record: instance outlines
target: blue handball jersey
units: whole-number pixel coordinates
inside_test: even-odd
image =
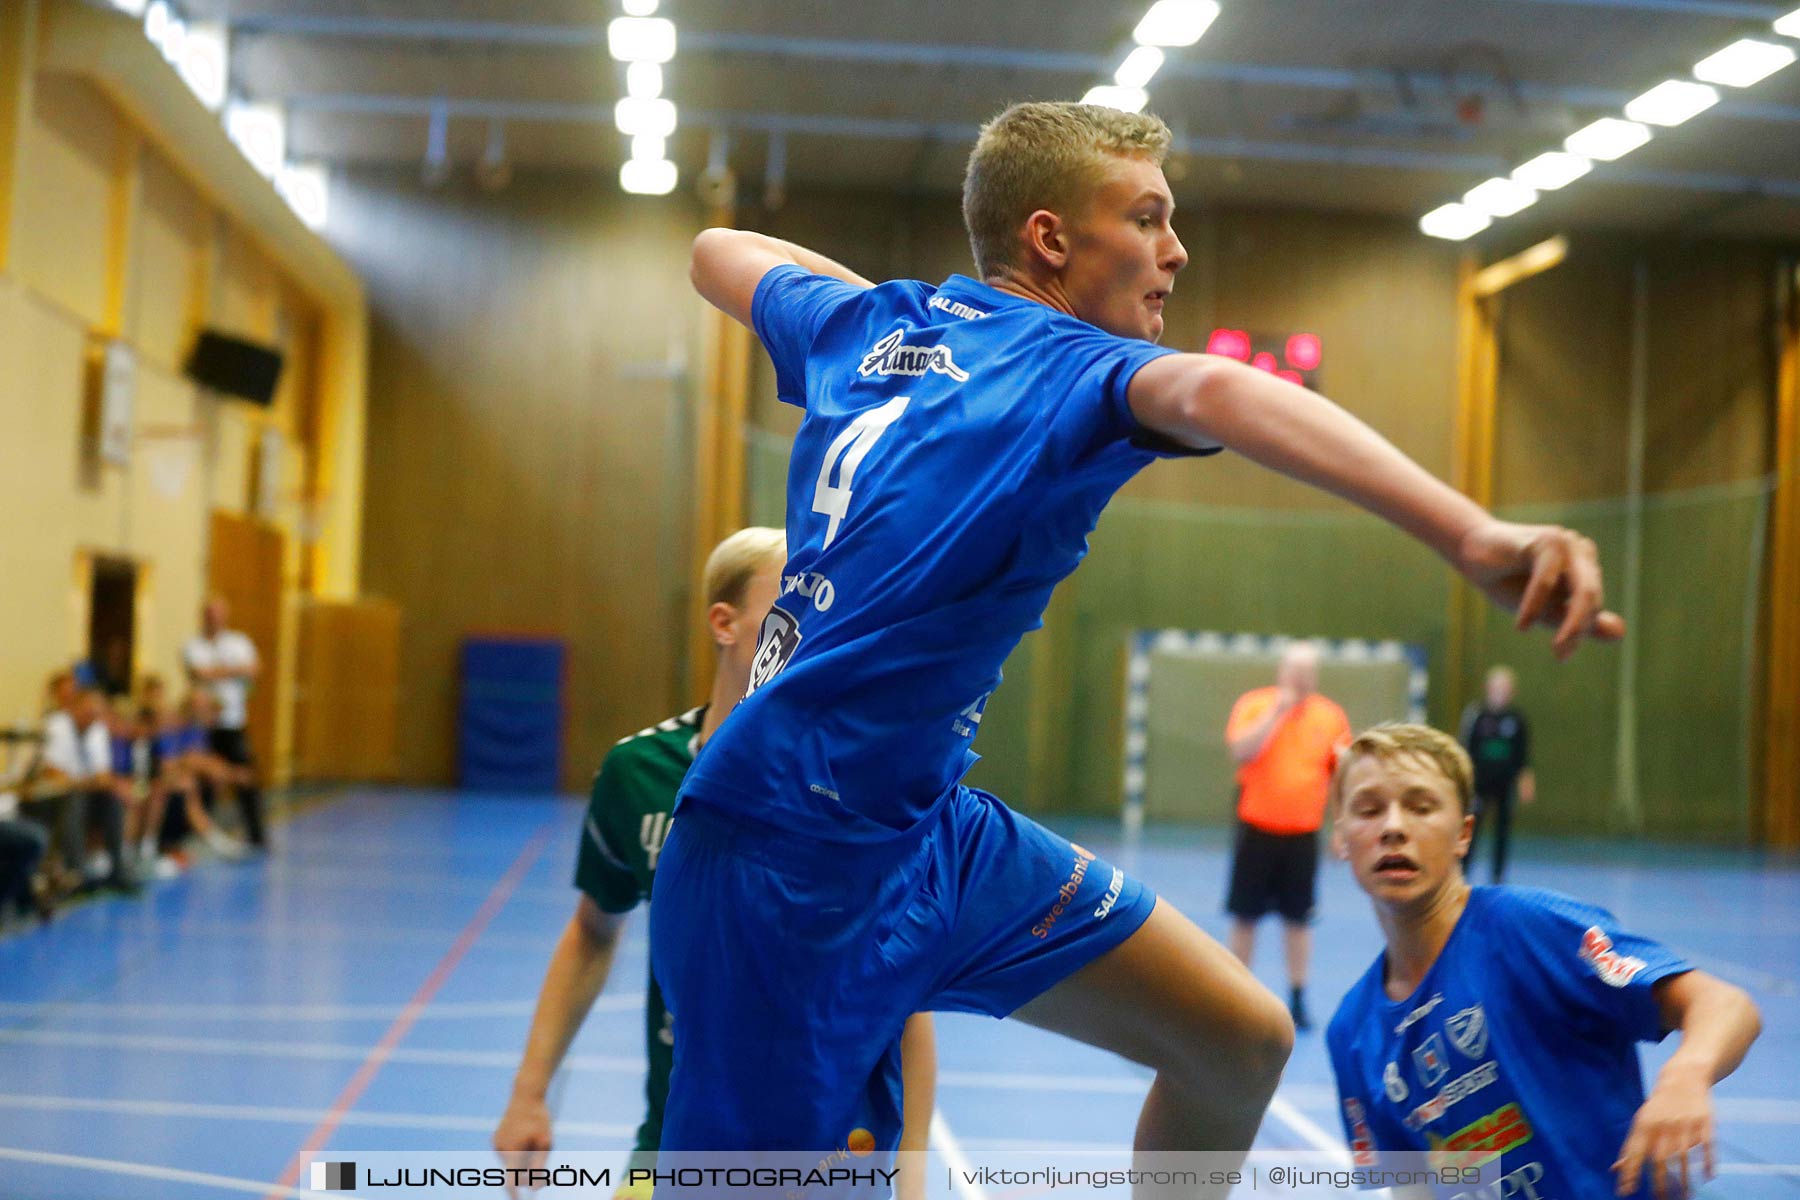
[[[790,459],[786,528],[789,556],[779,597],[761,631],[747,696],[706,747],[685,779],[682,797],[804,835],[837,842],[878,842],[911,828],[929,814],[976,759],[970,747],[1005,657],[1040,620],[1053,586],[1076,567],[1104,504],[1123,483],[1159,455],[1198,453],[1160,439],[1137,423],[1127,405],[1127,386],[1138,368],[1171,350],[1116,336],[1042,305],[955,275],[939,287],[903,280],[863,289],[792,266],[766,274],[754,293],[753,324],[774,363],[779,397],[806,410]]]
[[[1463,1150],[1500,1158],[1498,1190],[1441,1188],[1439,1195],[1574,1200],[1614,1195],[1613,1164],[1645,1096],[1636,1044],[1664,1037],[1653,984],[1691,968],[1660,944],[1622,932],[1609,912],[1551,892],[1511,887],[1476,887],[1446,946],[1411,997],[1391,1002],[1384,992],[1385,960],[1380,958],[1341,1001],[1326,1033],[1345,1126],[1358,1165],[1378,1166],[1387,1151]],[[1649,1171],[1638,1195],[1650,1195]]]

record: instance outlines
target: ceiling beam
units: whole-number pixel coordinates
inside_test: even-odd
[[[1516,3],[1554,4],[1562,6],[1633,10],[1666,14],[1673,13],[1738,21],[1747,20],[1771,22],[1788,12],[1792,8],[1773,5],[1714,0],[1511,0]]]
[[[1502,156],[1235,138],[1178,136],[1175,151],[1201,157],[1488,175],[1504,173],[1510,164]],[[337,93],[293,96],[285,100],[290,112],[424,118],[441,102],[453,119],[559,122],[612,126],[613,106],[531,101],[433,99],[428,97]],[[975,141],[977,124],[814,114],[683,110],[685,127],[755,133],[883,140],[932,140],[966,144]],[[1597,165],[1593,177],[1600,181],[1695,192],[1782,199],[1800,199],[1800,180],[1652,169],[1614,163]]]
[[[1176,57],[1163,68],[1162,77],[1204,82],[1345,92],[1402,90],[1439,97],[1457,97],[1491,86],[1505,87],[1524,101],[1598,110],[1617,110],[1636,95],[1634,91],[1496,79],[1479,73],[1396,69],[1351,69],[1325,66],[1237,63]],[[679,36],[682,50],[864,64],[1028,70],[1095,78],[1110,75],[1115,62],[1113,56],[1000,47],[798,38],[756,34],[686,31]],[[242,34],[425,42],[436,44],[590,49],[605,46],[604,26],[256,13],[232,19],[232,32]],[[1779,123],[1800,123],[1800,107],[1727,99],[1710,110],[1721,116]],[[1696,0],[1515,0],[1532,3],[1593,4],[1700,3]]]

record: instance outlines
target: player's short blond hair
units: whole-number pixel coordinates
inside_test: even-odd
[[[1006,266],[1016,266],[1018,233],[1027,216],[1041,208],[1067,216],[1079,214],[1088,196],[1102,181],[1109,156],[1143,157],[1161,166],[1173,140],[1168,126],[1156,116],[1073,102],[1028,102],[1013,105],[984,125],[966,166],[961,206],[978,275],[985,277]]]
[[[779,565],[786,560],[785,536],[783,530],[766,527],[747,527],[732,534],[719,543],[708,557],[703,574],[703,591],[708,606],[719,602],[741,607],[749,583],[759,570],[772,563]]]
[[[1471,812],[1473,785],[1473,766],[1468,754],[1455,738],[1429,726],[1405,723],[1382,723],[1363,731],[1340,753],[1331,782],[1331,801],[1334,809],[1342,805],[1346,777],[1352,765],[1360,758],[1371,757],[1387,762],[1404,757],[1429,763],[1451,784],[1463,813]]]

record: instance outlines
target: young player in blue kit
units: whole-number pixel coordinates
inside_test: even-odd
[[[806,410],[790,459],[784,590],[762,628],[747,696],[689,772],[662,860],[653,965],[681,1033],[665,1120],[662,1150],[827,1150],[857,1141],[889,1153],[900,1131],[897,1042],[908,1014],[935,1009],[1015,1016],[1155,1068],[1135,1137],[1141,1150],[1247,1150],[1293,1042],[1287,1010],[1223,948],[1133,878],[959,781],[1002,663],[1085,552],[1087,536],[1114,490],[1158,456],[1232,450],[1355,501],[1424,541],[1527,624],[1551,623],[1560,655],[1586,635],[1617,636],[1622,623],[1604,611],[1593,543],[1561,528],[1504,524],[1427,474],[1363,424],[1319,396],[1232,361],[1159,349],[1163,304],[1187,256],[1169,223],[1174,204],[1160,166],[1170,134],[1157,118],[1074,104],[1022,104],[985,126],[969,164],[963,204],[980,279],[872,284],[823,256],[755,233],[708,229],[695,240],[691,278],[708,301],[755,329],[775,364],[779,397]]]
[[[1702,1151],[1705,1174],[1711,1175],[1715,1147],[1710,1087],[1735,1069],[1760,1030],[1756,1008],[1741,990],[1694,969],[1663,946],[1623,930],[1608,912],[1551,892],[1503,886],[1470,887],[1462,869],[1473,833],[1473,767],[1455,739],[1422,725],[1377,726],[1353,740],[1332,780],[1333,846],[1370,898],[1387,941],[1385,951],[1339,1005],[1326,1035],[1356,1165],[1398,1167],[1387,1151],[1465,1151],[1457,1165],[1493,1164],[1489,1184],[1402,1193],[1467,1199],[1578,1200],[1599,1196],[1688,1195],[1694,1182],[1690,1152]],[[1681,1043],[1646,1097],[1635,1045],[1680,1030]]]

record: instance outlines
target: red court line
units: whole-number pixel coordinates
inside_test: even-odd
[[[352,1106],[357,1102],[396,1047],[509,898],[546,847],[559,822],[553,819],[536,832],[489,894],[483,904],[333,1102],[329,1110],[291,1160],[264,1200],[282,1200],[295,1185],[301,1172],[322,1149]]]

